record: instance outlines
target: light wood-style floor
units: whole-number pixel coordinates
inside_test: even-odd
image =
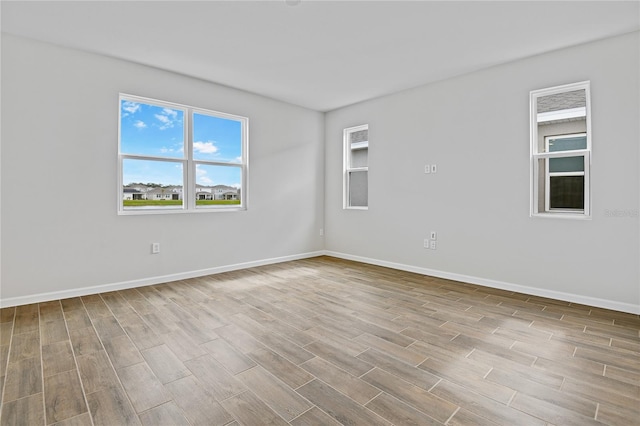
[[[640,321],[639,316],[482,287],[326,257],[320,257],[141,288],[2,309],[0,346],[2,403],[0,421],[2,425],[288,425],[546,425],[637,425],[640,421]]]

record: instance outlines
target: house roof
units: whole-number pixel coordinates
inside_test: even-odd
[[[584,107],[586,106],[586,95],[584,89],[539,97],[537,100],[537,111],[540,113]]]
[[[231,186],[225,185],[216,185],[210,186],[198,184],[196,184],[196,189],[202,188],[211,189],[222,189],[237,190],[237,188]]]
[[[166,194],[170,194],[174,193],[174,191],[168,188],[154,188],[147,191],[145,192],[148,194],[153,194],[157,193]]]

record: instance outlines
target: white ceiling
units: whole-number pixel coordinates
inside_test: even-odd
[[[485,2],[387,1],[303,1],[291,7],[292,0],[271,1],[175,1],[107,2],[85,1],[61,2],[1,1],[2,31],[9,33],[136,62],[245,90],[320,111],[326,111],[401,90],[545,52],[633,31],[640,30],[640,1]]]

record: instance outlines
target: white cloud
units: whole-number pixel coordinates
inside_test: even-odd
[[[196,165],[196,180],[198,184],[206,185],[210,185],[214,183],[213,182],[207,175],[207,171],[201,168],[200,169],[200,165]]]
[[[122,109],[128,113],[133,114],[139,110],[140,106],[140,104],[134,102],[126,101],[122,103]]]
[[[159,149],[159,152],[164,154],[169,153],[183,153],[184,149],[183,145],[181,144],[175,144],[171,147],[168,147],[164,146]]]
[[[133,124],[135,128],[142,129],[147,127],[147,126],[143,121],[139,120],[138,120]]]
[[[171,121],[168,116],[165,115],[155,114],[154,117],[160,121],[165,124],[169,124]]]
[[[199,141],[195,142],[193,142],[193,150],[196,152],[204,154],[215,154],[218,150],[218,149],[214,144],[214,142],[210,141],[205,142]]]
[[[178,112],[168,108],[164,108],[160,114],[154,114],[155,118],[162,123],[158,129],[163,130],[174,127],[175,123],[181,121],[177,118]]]
[[[174,110],[167,108],[163,108],[163,114],[167,115],[165,116],[171,116],[174,120],[177,116],[178,112]]]

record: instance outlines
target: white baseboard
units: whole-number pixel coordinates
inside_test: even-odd
[[[146,278],[116,283],[37,294],[4,299],[0,299],[0,307],[8,307],[88,295],[93,294],[139,287],[198,277],[243,269],[324,255],[416,273],[430,276],[532,295],[635,314],[640,314],[640,305],[590,297],[576,294],[560,292],[460,274],[420,267],[325,250],[247,262],[173,274]]]
[[[488,287],[559,300],[602,308],[634,314],[640,314],[640,305],[609,300],[580,295],[549,290],[526,286],[494,280],[454,273],[419,267],[342,253],[330,251],[325,251],[324,255],[350,260],[416,273],[424,275],[468,283]]]
[[[4,299],[0,299],[0,308],[36,303],[100,293],[127,289],[198,277],[254,267],[314,257],[324,255],[324,251],[312,252],[241,263],[174,274],[146,278],[95,286],[51,292],[37,294]]]

